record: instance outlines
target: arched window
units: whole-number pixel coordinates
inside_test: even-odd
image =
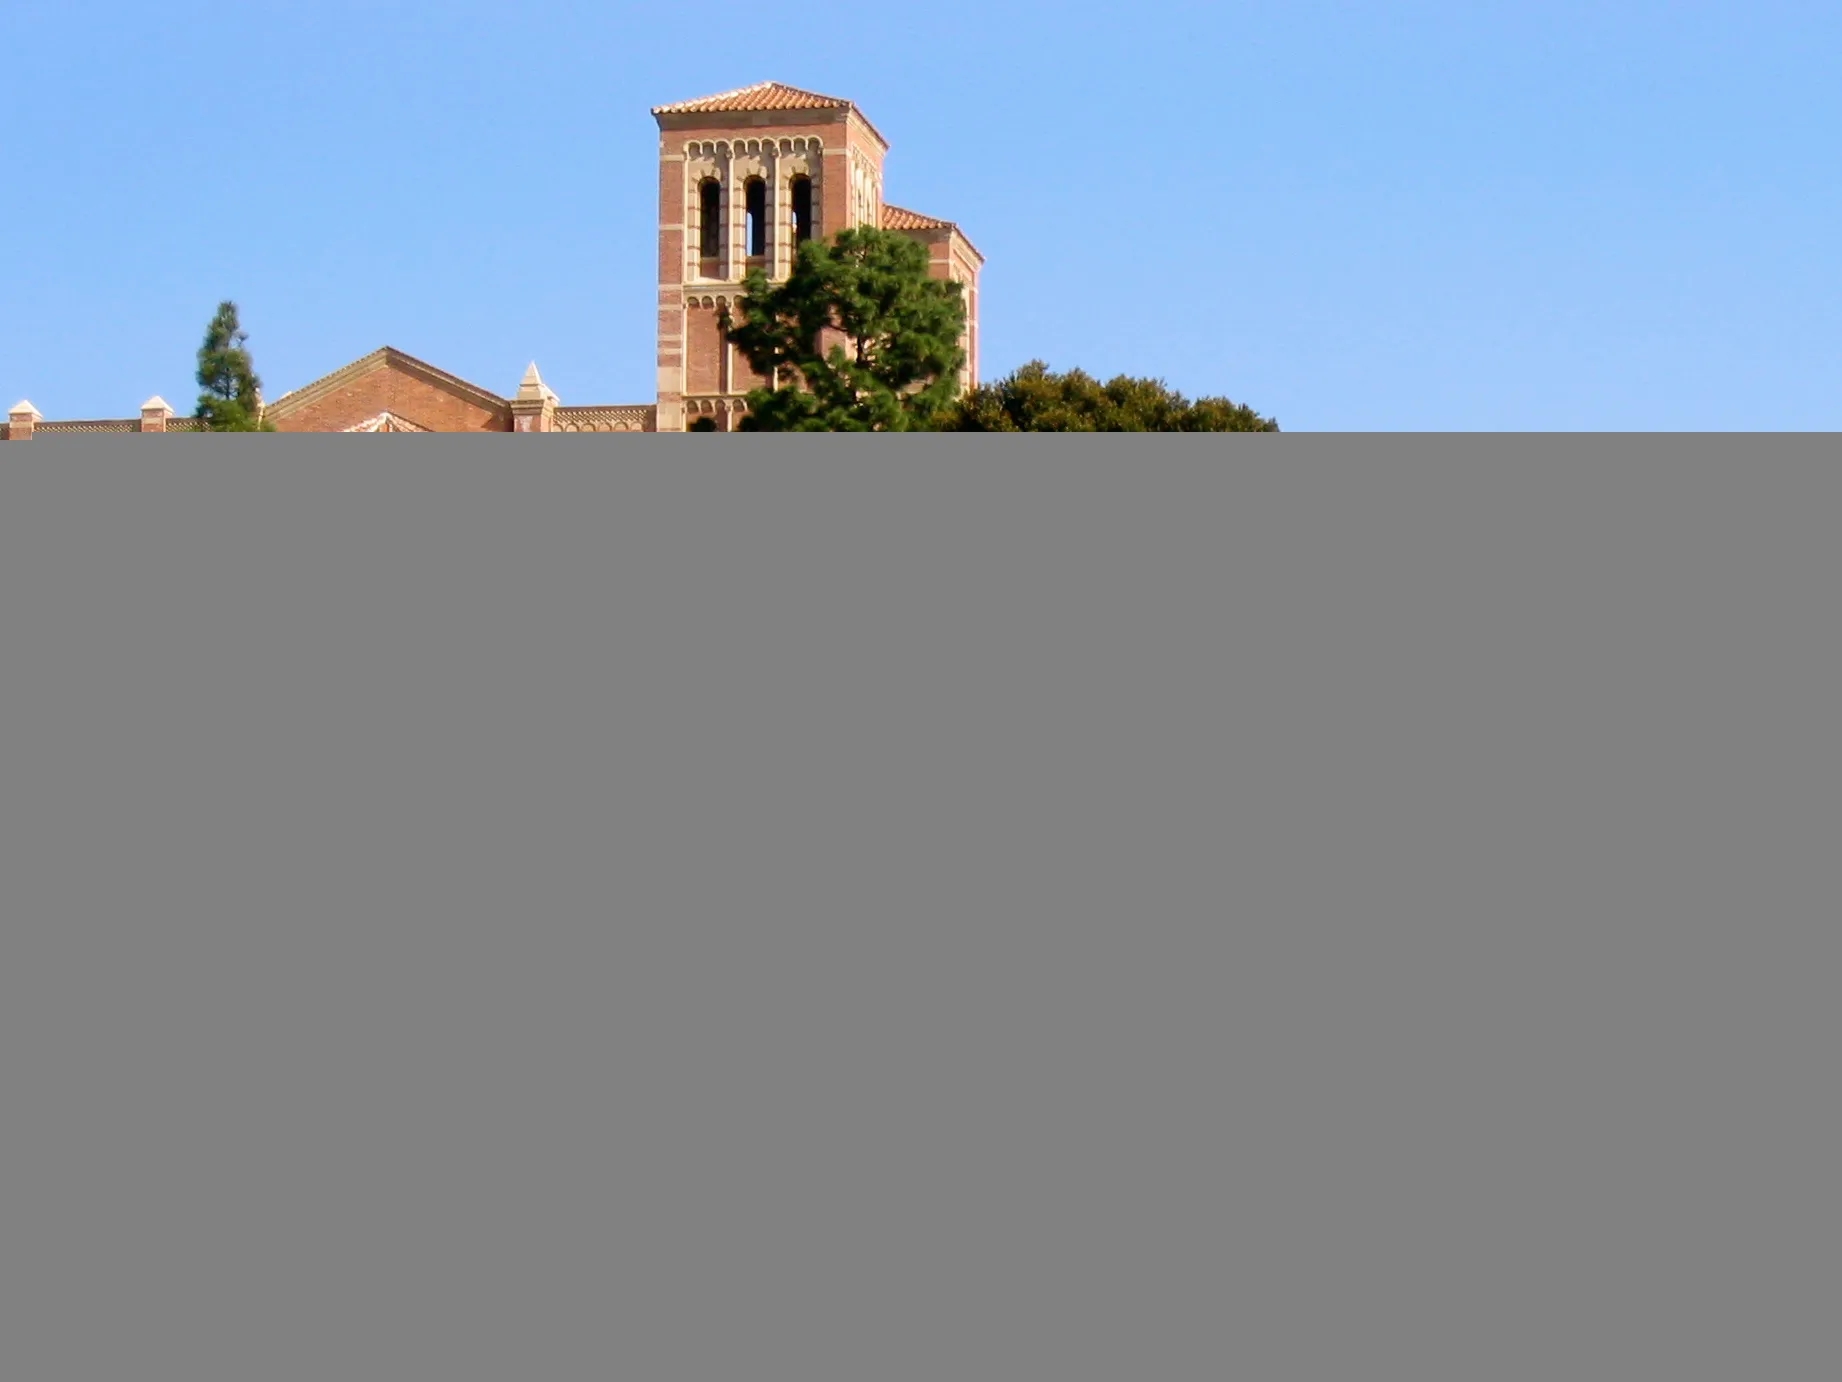
[[[764,257],[767,252],[766,186],[764,181],[758,178],[749,178],[745,185],[747,226],[747,254],[751,257]]]
[[[803,243],[812,238],[812,185],[809,177],[801,175],[793,178],[791,182],[791,205],[795,245]]]
[[[714,259],[721,256],[721,190],[719,182],[714,178],[705,178],[700,185],[700,256],[705,259]]]

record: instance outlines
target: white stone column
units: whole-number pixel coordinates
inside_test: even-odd
[[[739,161],[732,156],[726,169],[725,187],[728,204],[728,241],[729,259],[725,267],[725,281],[738,282],[745,276],[747,252],[747,214],[745,189],[737,166]]]
[[[792,227],[790,190],[777,147],[766,155],[770,226],[770,277],[774,282],[784,281],[790,273],[792,257]]]

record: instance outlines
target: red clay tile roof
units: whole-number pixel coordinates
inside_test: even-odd
[[[925,215],[885,203],[882,208],[881,226],[884,230],[954,229],[954,223]]]
[[[966,246],[983,262],[983,257],[957,223],[928,216],[884,202],[881,215],[881,227],[886,230],[896,231],[917,230],[949,230],[955,232]]]
[[[653,108],[653,115],[722,112],[756,112],[782,110],[852,109],[852,102],[799,89],[777,82],[767,81],[730,91]]]

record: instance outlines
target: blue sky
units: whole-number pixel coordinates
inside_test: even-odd
[[[1835,429],[1842,426],[1842,7],[1777,0],[1686,2],[1035,4],[942,0],[923,6],[337,0],[150,9],[116,0],[12,0],[0,104],[8,208],[0,221],[0,407],[27,396],[50,418],[129,416],[153,392],[189,412],[197,345],[218,300],[235,298],[271,398],[387,343],[504,394],[533,358],[566,404],[651,400],[657,133],[648,108],[769,78],[856,100],[892,143],[885,189],[892,202],[959,221],[989,260],[981,292],[986,377],[1038,356],[1055,367],[1158,376],[1190,394],[1227,393],[1299,430]]]

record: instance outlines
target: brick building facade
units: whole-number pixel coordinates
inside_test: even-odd
[[[928,248],[931,276],[963,283],[968,318],[962,386],[978,382],[978,278],[983,259],[955,224],[887,204],[882,194],[886,140],[852,102],[769,82],[653,109],[660,132],[658,247],[657,390],[653,403],[565,406],[531,364],[515,393],[503,397],[387,346],[264,405],[264,416],[280,432],[626,432],[733,429],[746,407],[745,393],[764,383],[723,336],[722,322],[739,295],[746,272],[759,266],[776,282],[789,275],[798,243],[810,238],[828,239],[846,228],[870,225],[905,234]],[[143,404],[138,418],[47,422],[27,400],[15,405],[4,424],[8,440],[43,434],[196,431],[199,425],[156,397]]]
[[[767,383],[724,338],[722,324],[750,268],[762,268],[773,282],[788,277],[798,243],[809,238],[828,239],[848,227],[877,226],[907,235],[927,247],[933,277],[961,282],[969,315],[962,386],[977,379],[977,290],[982,257],[954,224],[888,204],[882,195],[886,140],[852,102],[768,83],[653,110],[661,131],[657,428],[676,431],[699,423],[728,431],[739,416],[746,392]]]

